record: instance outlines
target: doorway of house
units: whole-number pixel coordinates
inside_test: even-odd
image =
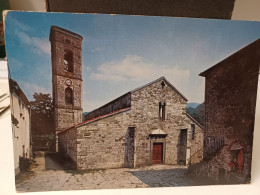
[[[178,143],[177,161],[177,164],[182,165],[186,165],[186,161],[187,145],[187,129],[181,129],[179,136]]]
[[[163,162],[163,143],[153,143],[153,148],[152,163],[155,164],[162,164]]]
[[[231,162],[233,163],[233,168],[232,166],[233,171],[236,171],[237,173],[241,173],[243,172],[244,160],[244,153],[243,149],[239,149],[235,150],[231,150],[231,154],[232,160]]]
[[[244,165],[245,152],[247,151],[247,147],[245,143],[243,141],[239,140],[234,140],[236,141],[231,142],[228,147],[227,150],[230,151],[231,157],[231,163],[230,161],[229,165],[231,168],[231,170],[236,171],[238,173],[243,173]]]

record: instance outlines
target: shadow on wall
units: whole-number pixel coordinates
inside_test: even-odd
[[[187,169],[183,168],[178,168],[174,169],[170,169],[154,170],[131,171],[129,172],[143,182],[151,187],[165,187],[184,186],[188,186],[190,185],[190,181],[188,177],[186,177],[186,173]]]
[[[177,164],[182,165],[186,165],[186,161],[187,145],[187,131],[189,130],[185,129],[181,129],[180,133],[178,137],[177,155]]]
[[[241,184],[245,184],[250,183],[250,176],[243,174],[239,173],[236,171],[225,171],[225,169],[224,168],[220,168],[213,163],[209,163],[205,161],[202,161],[202,162],[190,165],[188,168],[187,176],[190,180],[190,185],[194,186],[209,185],[220,185]],[[212,176],[213,172],[216,175]]]
[[[135,132],[135,127],[129,127],[126,132],[125,137],[125,150],[124,163],[124,167],[133,168],[134,166],[134,146],[135,142],[134,144]]]

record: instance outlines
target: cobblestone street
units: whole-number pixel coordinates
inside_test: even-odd
[[[187,168],[182,166],[182,167],[170,165],[155,165],[153,166],[144,167],[136,169],[121,168],[117,169],[96,170],[90,171],[74,171],[52,170],[35,170],[25,177],[23,177],[17,181],[16,185],[18,193],[19,192],[52,191],[61,190],[72,190],[95,189],[105,189],[128,188],[162,187],[186,186],[189,185],[185,176]]]

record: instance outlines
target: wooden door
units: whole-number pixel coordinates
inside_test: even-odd
[[[163,163],[163,143],[153,143],[153,154],[152,163],[155,164],[159,164]]]

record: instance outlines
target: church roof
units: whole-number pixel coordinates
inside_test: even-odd
[[[187,113],[185,114],[195,123],[200,127],[203,129],[205,128],[197,121],[191,116]]]
[[[171,87],[171,89],[178,93],[183,99],[187,101],[187,98],[176,89],[164,76],[161,77],[151,82],[137,88],[129,92],[128,92],[121,96],[115,99],[100,107],[94,110],[86,115],[85,116],[85,117],[92,113],[97,111],[104,107],[114,103],[114,102],[119,100],[127,95],[127,94],[132,93],[133,93],[151,85],[160,81],[164,81],[167,85]],[[80,125],[87,124],[106,117],[119,113],[126,111],[127,111],[132,108],[130,107],[132,106],[125,106],[127,107],[122,107],[117,110],[114,110],[111,112],[104,113],[100,115],[97,115],[92,118],[90,118],[83,122],[70,127],[65,129],[62,131],[61,132],[65,131],[74,127],[79,127]]]
[[[24,104],[28,106],[30,105],[30,101],[28,99],[19,85],[15,80],[11,79],[9,79],[9,81],[10,89],[11,93],[15,93],[23,102]]]
[[[139,87],[129,92],[128,92],[121,96],[113,100],[98,108],[90,112],[86,115],[85,116],[86,118],[95,112],[96,112],[112,104],[113,104],[121,99],[125,97],[129,94],[133,93],[149,86],[160,81],[164,81],[167,85],[171,87],[171,89],[175,91],[178,94],[186,101],[188,101],[186,97],[173,86],[164,76],[161,77],[153,81]],[[119,107],[121,108],[117,108],[120,109],[125,108],[123,107]],[[128,105],[124,106],[127,107],[128,107]],[[117,110],[113,110],[113,112],[115,111]]]
[[[151,82],[146,84],[131,91],[131,93],[138,91],[155,83],[160,81],[164,81],[165,82],[176,92],[185,100],[188,101],[188,99],[178,90],[163,76]]]

